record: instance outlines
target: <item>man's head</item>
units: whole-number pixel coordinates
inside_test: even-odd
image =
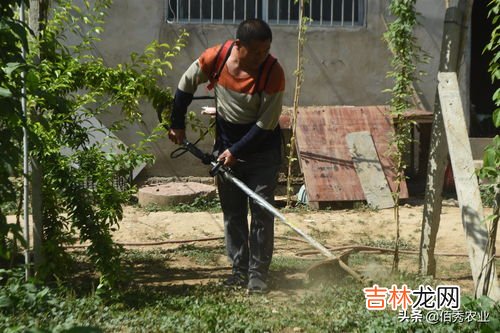
[[[257,18],[253,19],[248,19],[240,23],[236,35],[236,39],[240,40],[243,43],[249,43],[256,40],[259,41],[272,41],[272,33],[270,28],[268,24],[264,21],[260,19]]]
[[[272,33],[268,24],[260,19],[249,19],[242,22],[237,29],[236,38],[236,43],[240,64],[249,69],[257,69],[264,61],[269,53],[272,40]]]

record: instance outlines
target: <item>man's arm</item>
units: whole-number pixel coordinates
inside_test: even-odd
[[[188,106],[190,105],[193,99],[193,94],[185,92],[177,88],[174,98],[173,104],[173,108],[171,116],[171,129],[185,129],[185,114],[186,116]]]
[[[198,58],[182,76],[175,94],[171,116],[171,128],[168,134],[170,140],[177,144],[182,144],[185,138],[185,118],[188,106],[190,105],[193,99],[193,96],[199,84],[206,82],[208,79],[207,75],[201,70]]]

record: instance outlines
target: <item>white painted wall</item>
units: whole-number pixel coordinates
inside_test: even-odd
[[[343,28],[326,28],[310,27],[307,32],[307,43],[305,49],[305,79],[300,100],[300,105],[375,105],[386,104],[390,96],[382,91],[391,86],[391,81],[385,75],[390,70],[389,63],[391,55],[382,39],[385,28],[383,17],[387,15],[387,0],[367,0],[367,26],[353,29]],[[130,52],[140,52],[153,40],[171,43],[182,28],[187,30],[190,35],[187,46],[173,63],[175,68],[163,84],[175,88],[182,73],[200,54],[206,48],[234,37],[236,25],[191,25],[169,24],[164,21],[164,0],[115,0],[108,17],[102,42],[96,44],[96,53],[102,56],[107,64],[111,65],[127,61]],[[437,84],[436,75],[445,7],[445,0],[417,0],[418,10],[423,14],[421,18],[422,26],[417,33],[421,45],[432,57],[430,63],[420,67],[429,74],[416,84],[424,104],[429,107],[433,105],[434,95]],[[295,78],[293,74],[296,64],[297,27],[271,26],[273,33],[272,53],[277,57],[285,70],[287,83],[284,100],[285,105],[292,105]],[[195,159],[187,155],[177,160],[171,160],[168,155],[175,147],[165,140],[155,144],[152,148],[157,160],[154,166],[145,169],[145,175],[164,176],[185,176],[190,175],[203,176],[207,174],[207,168],[203,166]],[[157,124],[156,113],[151,109],[144,106],[145,124],[116,133],[124,142],[131,143],[137,139],[136,130],[148,131]],[[212,141],[208,138],[200,147],[205,150],[210,151]],[[193,103],[191,110],[199,110],[205,103]],[[103,117],[101,120],[105,123],[111,118]],[[204,90],[199,88],[199,94],[205,94]],[[197,138],[191,134],[192,141]]]

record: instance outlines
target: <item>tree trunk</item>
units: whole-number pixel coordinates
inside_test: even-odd
[[[33,158],[32,161],[32,199],[31,203],[33,220],[33,243],[34,265],[35,276],[41,267],[45,263],[45,259],[42,247],[43,247],[43,200],[42,196],[43,176],[43,168],[39,161]],[[30,0],[29,19],[29,27],[33,31],[35,39],[38,39],[45,26],[48,13],[49,0]],[[36,106],[31,110],[30,115],[31,121],[35,122],[38,116],[37,108]],[[40,54],[38,56],[38,62],[42,59],[44,55]]]

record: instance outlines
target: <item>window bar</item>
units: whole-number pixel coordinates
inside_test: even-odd
[[[222,25],[224,22],[224,12],[225,14],[224,8],[225,10],[224,6],[225,2],[224,0],[220,1],[222,2],[222,7],[221,5],[222,12],[221,17],[222,21]]]
[[[354,17],[355,11],[355,0],[352,0],[352,15],[351,26],[354,26],[354,22],[355,16]]]
[[[279,24],[279,14],[280,4],[280,0],[277,0],[277,11],[276,9],[277,13],[277,24]]]
[[[233,0],[233,24],[235,23],[236,7],[236,0]]]
[[[177,3],[176,10],[176,16],[175,21],[177,21],[178,23],[179,19],[179,0],[177,0],[176,5]]]
[[[203,18],[202,14],[203,2],[203,0],[200,0],[200,23],[203,21],[202,16]]]
[[[324,25],[322,24],[323,22],[323,0],[321,0],[320,3],[320,25]]]
[[[290,24],[291,8],[291,6],[290,5],[292,0],[289,0],[288,3],[288,24]]]
[[[268,17],[269,7],[268,0],[263,0],[262,3],[262,19],[266,22],[268,22]]]
[[[258,0],[255,0],[255,18],[259,17],[258,16]]]
[[[312,23],[312,9],[313,5],[312,4],[313,0],[310,0],[309,3],[309,25],[313,24]]]
[[[188,0],[188,22],[191,22],[191,0]]]
[[[246,12],[247,10],[247,0],[244,0],[244,20],[248,19],[247,18]]]
[[[334,0],[331,0],[331,15],[330,26],[333,26],[334,10]]]
[[[345,0],[342,0],[341,9],[341,26],[344,26],[344,14]]]
[[[214,2],[213,4],[214,0],[211,0],[211,11],[210,18],[210,22],[213,23],[213,17],[215,16],[213,16]]]
[[[360,25],[366,25],[365,5],[367,3],[363,0],[359,2],[358,3],[358,22],[356,22]]]

